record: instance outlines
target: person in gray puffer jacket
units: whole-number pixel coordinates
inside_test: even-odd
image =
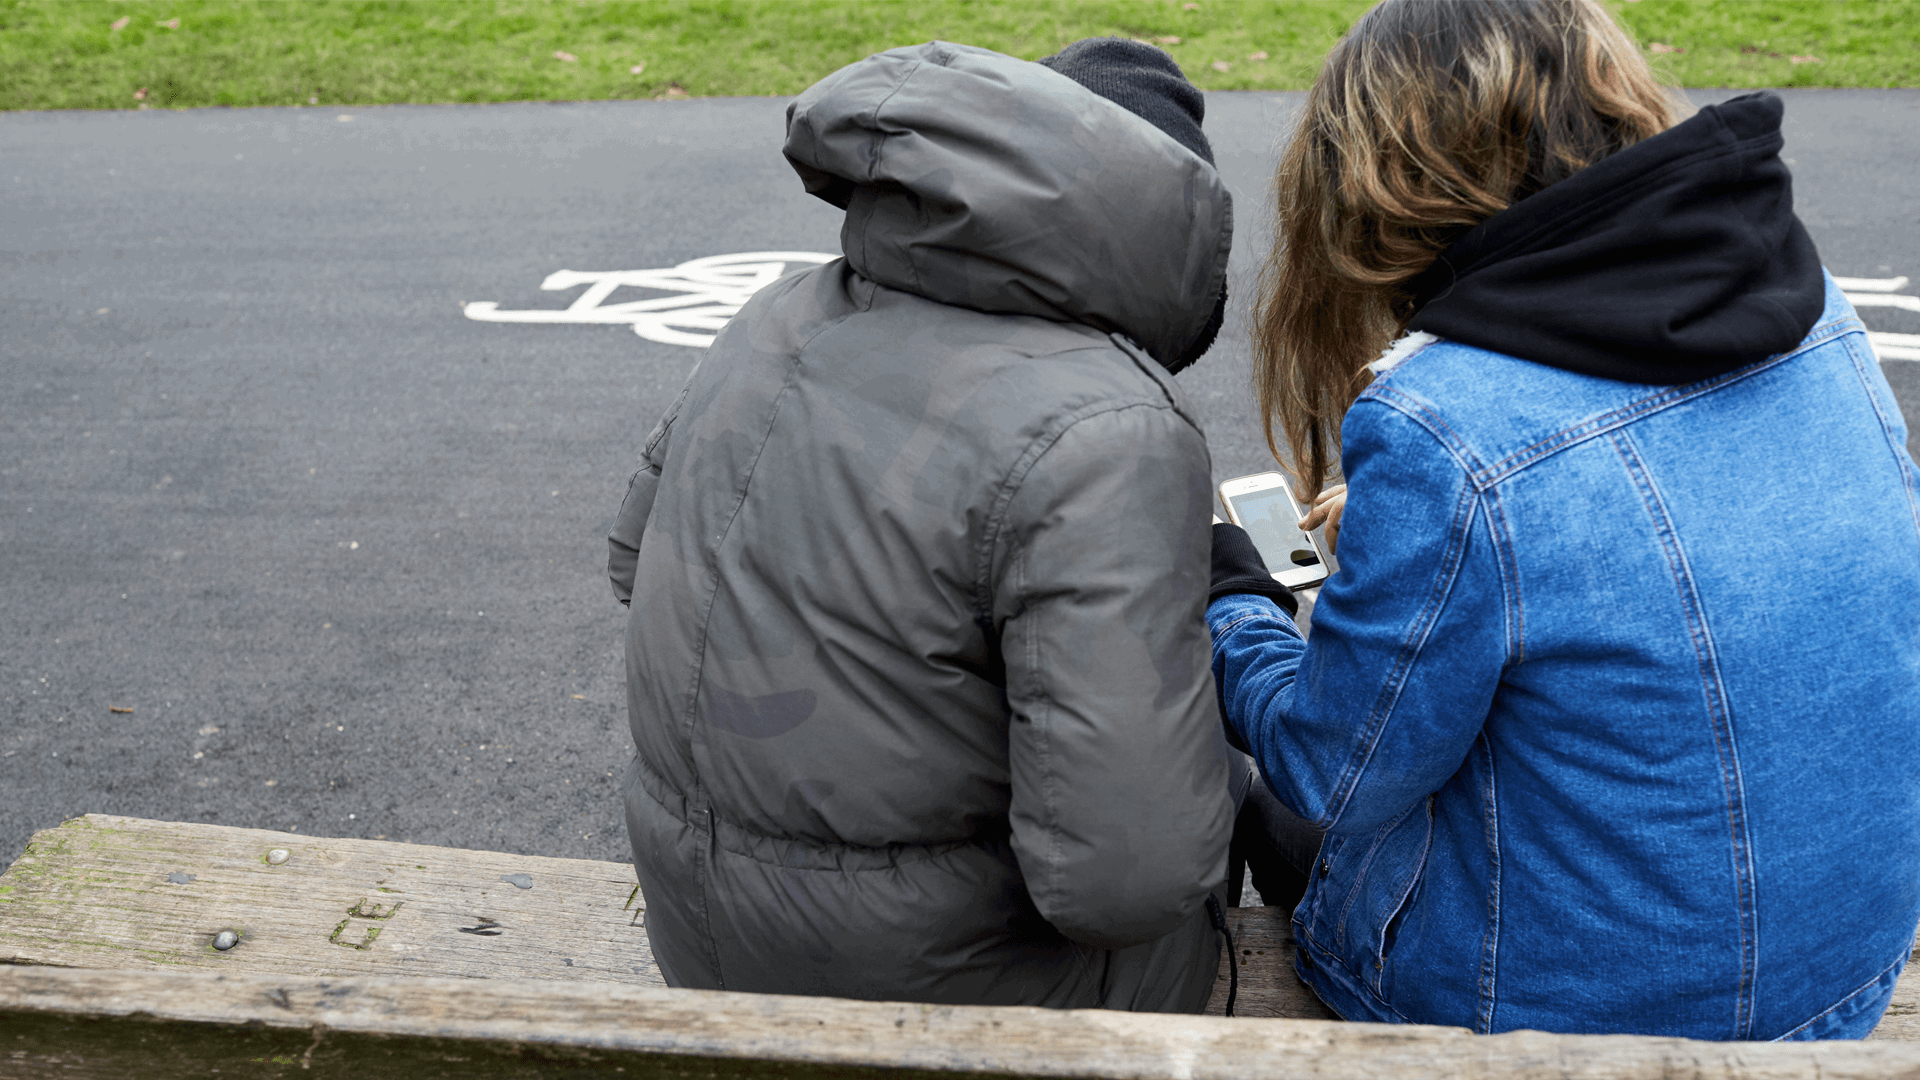
[[[1164,53],[1136,42],[1085,41],[1039,64],[941,41],[879,54],[831,75],[791,103],[784,151],[810,192],[844,209],[843,259],[780,279],[755,295],[720,334],[650,438],[611,537],[614,591],[631,605],[626,656],[634,758],[625,805],[652,951],[673,986],[910,1001],[1200,1011],[1214,982],[1219,948],[1204,902],[1224,885],[1234,807],[1203,614],[1209,581],[1210,461],[1200,427],[1169,373],[1204,351],[1220,324],[1231,230],[1230,202],[1199,128],[1203,100]]]

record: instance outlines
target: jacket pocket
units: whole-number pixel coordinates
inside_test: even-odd
[[[666,453],[666,444],[677,416],[689,393],[692,377],[691,373],[687,383],[645,440],[640,467],[630,480],[627,494],[608,536],[609,548],[608,575],[615,597],[624,606],[630,606],[637,570],[638,551],[663,473],[662,462]]]
[[[630,482],[628,492],[609,535],[608,576],[616,599],[624,606],[630,606],[637,570],[639,548],[659,485],[660,471],[657,466],[646,466],[637,472]]]
[[[1333,918],[1330,937],[1350,970],[1364,980],[1375,994],[1382,994],[1384,973],[1398,933],[1415,898],[1431,846],[1433,826],[1432,797],[1426,798],[1372,835],[1370,843],[1355,838],[1332,853],[1328,867],[1328,895],[1342,897],[1336,906],[1322,913]]]

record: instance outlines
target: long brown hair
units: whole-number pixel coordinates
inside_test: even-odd
[[[1674,125],[1688,110],[1682,99],[1661,88],[1638,49],[1597,0],[1385,0],[1362,17],[1328,56],[1276,173],[1275,248],[1263,270],[1253,329],[1255,387],[1269,448],[1281,459],[1274,433],[1276,423],[1286,435],[1292,472],[1307,499],[1319,493],[1339,459],[1341,420],[1371,377],[1366,367],[1415,314],[1405,286],[1466,229],[1612,153]]]

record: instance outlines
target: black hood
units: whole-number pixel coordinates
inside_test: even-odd
[[[1469,229],[1411,284],[1417,312],[1407,328],[1574,372],[1637,383],[1680,384],[1711,377],[1790,349],[1802,341],[1824,309],[1824,279],[1815,245],[1792,211],[1791,176],[1780,157],[1782,101],[1764,92],[1710,106],[1676,127],[1618,152]]]

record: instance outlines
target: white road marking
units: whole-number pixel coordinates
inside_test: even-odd
[[[1910,283],[1905,275],[1889,278],[1866,278],[1834,277],[1835,282],[1855,308],[1888,307],[1920,313],[1920,296],[1896,293]],[[1920,335],[1914,334],[1869,330],[1867,335],[1871,346],[1881,362],[1892,360],[1920,361]]]
[[[1909,334],[1878,331],[1868,331],[1868,339],[1880,361],[1895,360],[1920,361],[1920,334]]]
[[[1877,293],[1847,293],[1847,298],[1857,307],[1891,307],[1920,312],[1920,296]]]
[[[669,268],[595,272],[559,270],[542,281],[543,291],[589,286],[569,307],[558,310],[500,310],[496,302],[480,301],[463,305],[466,316],[476,321],[563,324],[629,324],[640,337],[663,343],[703,348],[751,296],[783,275],[790,263],[823,264],[837,257],[826,253],[770,251],[700,257]],[[1855,307],[1891,307],[1920,312],[1920,296],[1895,293],[1910,282],[1906,276],[1887,278],[1834,278]],[[1868,338],[1879,360],[1920,361],[1920,335],[1869,330]],[[611,304],[604,302],[621,287],[655,290],[669,295]]]
[[[790,263],[823,264],[840,256],[814,252],[773,251],[730,254],[693,259],[670,268],[627,271],[583,272],[562,269],[549,275],[540,286],[544,290],[562,290],[585,285],[590,286],[564,310],[499,310],[496,302],[481,301],[464,304],[465,316],[476,321],[532,323],[630,324],[639,336],[662,343],[699,347],[711,346],[715,335],[753,294],[784,275]],[[612,304],[603,303],[621,286],[678,294]]]

